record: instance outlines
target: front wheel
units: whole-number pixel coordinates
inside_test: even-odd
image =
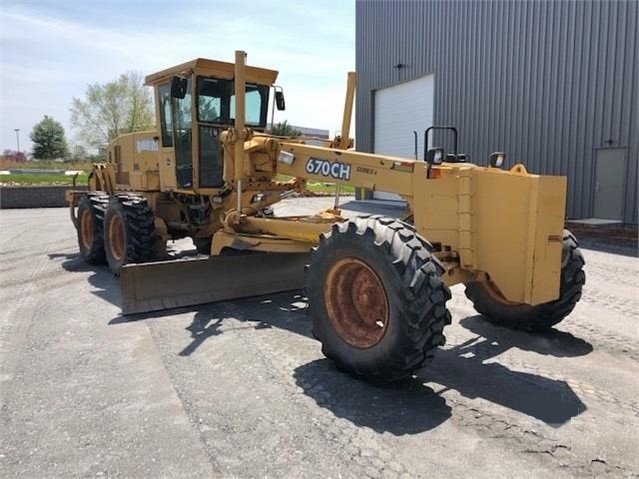
[[[378,382],[389,382],[404,378],[423,366],[437,347],[444,344],[443,327],[450,322],[450,315],[445,304],[450,297],[450,292],[439,276],[444,269],[431,254],[431,247],[407,225],[394,219],[378,216],[358,218],[334,225],[331,232],[321,235],[319,246],[314,250],[307,272],[307,291],[314,335],[322,344],[322,351],[340,367],[351,373]]]
[[[465,294],[474,304],[475,309],[490,321],[506,327],[531,331],[541,331],[546,330],[557,324],[570,314],[581,297],[582,289],[585,283],[584,260],[576,239],[568,230],[564,230],[562,254],[562,263],[560,285],[560,294],[559,299],[535,306],[507,301],[492,282],[467,284]]]

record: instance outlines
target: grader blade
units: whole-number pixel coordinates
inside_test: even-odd
[[[234,256],[220,256],[201,259],[178,260],[126,265],[121,268],[120,279],[122,294],[122,311],[123,315],[154,311],[280,292],[302,288],[305,280],[305,266],[309,261],[310,255],[306,253],[258,253]]]

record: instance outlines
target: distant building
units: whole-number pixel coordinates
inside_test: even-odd
[[[313,128],[306,127],[296,126],[291,125],[292,128],[296,130],[301,132],[303,136],[325,139],[329,139],[329,130]]]
[[[420,1],[356,0],[356,69],[358,76],[356,104],[356,134],[358,151],[415,157],[414,131],[418,132],[418,158],[423,159],[423,131],[432,124],[458,126],[460,152],[469,154],[472,162],[485,166],[491,151],[505,151],[509,158],[507,167],[522,161],[532,173],[568,176],[567,217],[572,218],[592,217],[638,223],[639,106],[638,101],[639,81],[638,2],[634,0],[590,1]],[[443,136],[436,136],[436,144],[450,150],[451,143]]]

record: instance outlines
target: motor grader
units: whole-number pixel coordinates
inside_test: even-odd
[[[436,147],[426,150],[421,161],[349,150],[349,131],[356,75],[349,74],[342,134],[329,144],[266,134],[269,100],[280,109],[284,108],[283,90],[275,85],[278,72],[245,65],[245,52],[236,52],[235,63],[199,59],[147,76],[146,83],[154,88],[157,130],[118,136],[108,147],[106,163],[93,166],[87,191],[67,191],[82,258],[93,264],[107,263],[120,277],[125,314],[305,288],[314,335],[322,344],[323,353],[349,372],[381,383],[401,379],[422,367],[444,341],[443,329],[452,319],[446,307],[452,285],[463,283],[476,310],[493,322],[515,328],[540,331],[558,323],[574,309],[585,281],[584,262],[574,237],[564,229],[566,178],[529,174],[521,163],[504,170],[504,153],[495,153],[485,160],[485,166],[469,163],[466,156]],[[339,210],[339,191],[341,184],[401,194],[407,205],[402,219],[371,215],[346,219]],[[329,181],[338,185],[334,207],[311,216],[275,217],[269,207],[293,193],[305,191],[307,181]],[[198,251],[209,256],[174,260],[164,258],[168,239],[191,237]]]

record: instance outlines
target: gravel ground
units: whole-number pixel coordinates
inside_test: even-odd
[[[449,304],[454,322],[446,331],[448,341],[431,366],[406,383],[381,389],[338,372],[312,338],[303,295],[293,292],[164,312],[133,321],[120,315],[118,281],[104,269],[86,266],[78,257],[75,234],[66,209],[0,210],[0,302],[0,478],[103,477],[142,478],[266,477],[309,478],[482,477],[639,477],[639,403],[638,361],[639,261],[635,247],[584,241],[587,281],[583,297],[574,312],[554,330],[544,335],[515,332],[488,324],[473,309],[458,285]],[[309,212],[331,200],[313,198],[285,203],[277,212]],[[351,215],[362,208],[397,215],[397,208],[346,201]]]

